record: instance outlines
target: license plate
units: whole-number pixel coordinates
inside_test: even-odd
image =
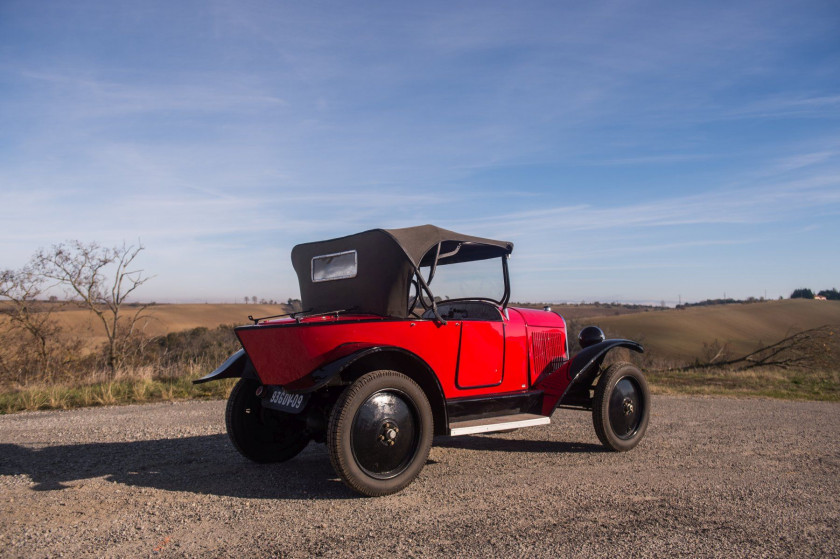
[[[267,396],[263,400],[263,406],[272,409],[295,414],[300,412],[304,409],[309,398],[310,394],[293,394],[286,391],[281,387],[266,387],[269,388]]]

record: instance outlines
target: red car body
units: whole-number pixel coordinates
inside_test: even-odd
[[[373,316],[326,316],[304,319],[299,323],[292,319],[267,321],[255,326],[238,327],[236,333],[264,384],[286,386],[304,377],[316,369],[347,355],[368,347],[388,346],[401,348],[429,366],[437,378],[446,399],[526,391],[532,387],[540,375],[550,371],[550,365],[568,360],[566,327],[564,319],[558,314],[530,309],[508,308],[507,316],[500,313],[501,322],[457,320],[439,324],[431,319],[385,319]]]
[[[463,235],[429,226],[398,230],[375,230],[337,239],[294,247],[293,262],[298,273],[305,311],[285,317],[268,317],[234,329],[244,349],[197,383],[227,377],[243,377],[230,397],[227,413],[228,431],[237,450],[252,460],[266,462],[286,460],[298,453],[311,440],[326,442],[336,470],[350,487],[366,495],[381,495],[401,490],[420,472],[433,436],[473,434],[546,424],[557,406],[592,410],[597,435],[609,449],[630,450],[644,435],[649,415],[649,392],[642,373],[627,362],[601,369],[607,353],[616,346],[642,352],[640,344],[627,340],[605,340],[602,332],[593,326],[583,330],[579,339],[582,350],[571,357],[566,321],[554,311],[508,307],[510,293],[507,260],[513,244]],[[438,300],[430,289],[436,267],[495,258],[501,258],[505,292],[499,301],[480,298]]]

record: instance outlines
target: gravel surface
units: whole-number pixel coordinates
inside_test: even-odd
[[[191,402],[20,414],[0,417],[0,557],[176,557],[249,555],[279,557],[430,557],[751,556],[840,556],[840,444],[840,404],[681,397],[655,397],[651,422],[645,440],[631,452],[620,454],[601,451],[587,412],[557,411],[551,425],[501,434],[436,439],[428,463],[418,479],[403,492],[386,498],[361,498],[347,490],[332,471],[325,446],[312,444],[296,459],[281,465],[254,465],[238,455],[224,435],[224,402]]]

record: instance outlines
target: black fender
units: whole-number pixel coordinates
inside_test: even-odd
[[[308,393],[316,391],[321,388],[340,379],[340,375],[351,366],[360,360],[374,354],[386,352],[396,352],[409,356],[425,366],[430,373],[431,370],[425,362],[414,354],[402,348],[395,346],[368,346],[352,351],[353,347],[358,347],[362,344],[344,344],[335,349],[340,350],[344,348],[349,348],[352,352],[335,359],[319,367],[304,377],[285,385],[284,389],[290,393]]]
[[[229,357],[225,362],[212,372],[192,382],[195,384],[199,384],[215,380],[239,377],[260,380],[253,365],[244,350],[240,349]]]
[[[601,373],[600,368],[608,352],[617,347],[625,347],[639,353],[645,352],[643,346],[637,342],[624,339],[608,339],[583,349],[572,357],[567,374],[571,381],[555,406],[560,405],[589,406],[589,390],[596,377]]]
[[[369,366],[379,368],[396,370],[406,374],[416,382],[426,394],[433,411],[435,428],[435,434],[446,434],[448,422],[444,393],[439,381],[431,367],[421,358],[415,354],[398,346],[370,345],[359,343],[347,343],[335,349],[339,356],[322,365],[304,377],[284,386],[286,392],[303,394],[310,393],[329,385],[348,384],[354,380],[357,375],[367,371]],[[357,364],[361,364],[363,360],[365,366],[361,368],[353,368]]]

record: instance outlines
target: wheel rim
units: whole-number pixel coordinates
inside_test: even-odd
[[[637,382],[630,377],[624,377],[617,382],[610,396],[609,407],[609,420],[611,428],[617,437],[623,440],[631,439],[638,430],[644,412],[643,408],[645,404],[641,396],[641,391]]]
[[[377,479],[389,479],[397,476],[410,465],[418,450],[420,430],[417,410],[412,401],[406,394],[395,390],[383,390],[373,394],[361,405],[354,418],[351,433],[351,445],[355,461],[366,474]]]

